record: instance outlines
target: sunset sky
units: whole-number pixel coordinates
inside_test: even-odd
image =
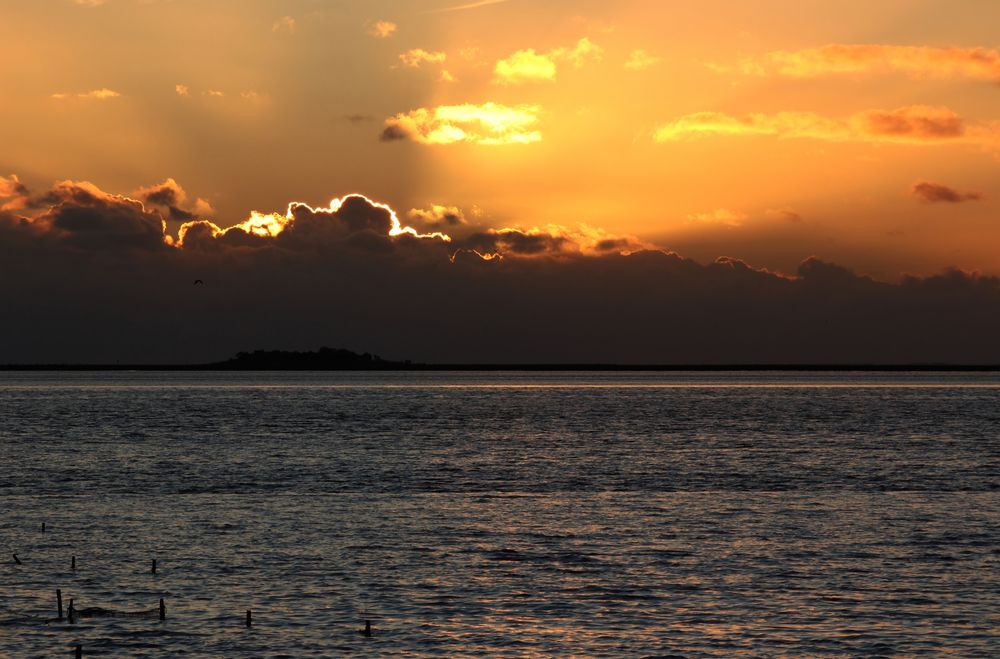
[[[126,193],[173,177],[221,227],[238,223],[251,210],[282,211],[290,200],[318,204],[357,191],[401,210],[455,207],[470,221],[487,226],[587,225],[630,235],[698,259],[732,256],[787,273],[813,253],[884,279],[954,266],[1000,273],[995,185],[1000,168],[1000,54],[995,49],[1000,6],[993,2],[888,1],[881,2],[564,0],[461,3],[448,0],[81,0],[3,1],[0,34],[6,55],[4,102],[0,106],[0,171],[37,188],[62,179],[87,180],[110,192]],[[494,133],[475,120],[453,124],[468,134],[454,144],[408,139],[379,141],[389,118],[463,105],[524,114],[528,123]],[[921,181],[946,186],[968,199],[932,203],[912,191]],[[873,111],[913,124],[880,130],[865,122]],[[955,120],[955,134],[920,130],[921,123]]]
[[[998,197],[1000,166],[1000,4],[988,0],[694,1],[614,0],[0,0],[0,41],[6,60],[0,118],[0,213],[39,235],[60,224],[47,214],[83,199],[133,200],[166,221],[163,239],[154,224],[154,242],[181,251],[203,238],[235,240],[225,229],[240,224],[239,235],[273,239],[293,216],[287,205],[336,211],[330,200],[357,193],[395,213],[391,232],[441,243],[485,259],[597,257],[657,249],[708,265],[725,256],[791,279],[810,256],[890,284],[955,268],[971,274],[1000,275]]]

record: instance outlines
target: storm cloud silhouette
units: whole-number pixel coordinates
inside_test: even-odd
[[[65,181],[38,197],[12,185],[7,193],[30,201],[0,212],[0,363],[189,363],[221,360],[242,349],[312,349],[325,344],[377,353],[387,358],[442,363],[809,364],[1000,363],[1000,280],[952,269],[932,277],[905,277],[898,283],[879,282],[813,256],[804,260],[793,277],[758,269],[734,257],[703,264],[629,238],[593,230],[473,228],[463,235],[423,234],[402,224],[392,209],[356,194],[341,198],[322,209],[295,202],[285,214],[254,214],[240,224],[224,229],[204,219],[187,222],[176,239],[168,235],[158,204],[169,211],[177,195],[161,188],[146,202],[104,192],[91,183]],[[195,279],[211,281],[212,286],[190,286]]]

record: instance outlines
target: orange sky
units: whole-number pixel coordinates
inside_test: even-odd
[[[626,235],[706,262],[724,254],[787,273],[812,254],[891,281],[904,272],[928,274],[949,266],[999,274],[996,179],[1000,166],[1000,52],[995,50],[1000,4],[986,1],[818,2],[788,0],[667,2],[648,0],[508,0],[461,8],[462,0],[6,0],[0,4],[0,42],[7,65],[0,114],[0,174],[40,190],[63,178],[90,181],[105,190],[129,194],[173,177],[186,191],[185,210],[223,227],[243,222],[252,210],[283,213],[290,200],[319,206],[353,192],[390,204],[407,223],[428,232],[449,215],[451,233],[482,227],[563,227],[580,235]]]

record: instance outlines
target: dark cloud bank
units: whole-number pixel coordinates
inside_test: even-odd
[[[907,278],[898,284],[880,283],[812,257],[803,262],[794,278],[768,273],[727,257],[705,266],[671,253],[630,248],[627,240],[605,239],[582,251],[571,236],[511,231],[484,231],[451,241],[396,232],[390,211],[359,197],[348,197],[339,208],[319,209],[294,204],[282,231],[275,235],[260,221],[222,232],[207,221],[187,224],[181,245],[164,238],[163,215],[138,201],[105,193],[90,184],[64,182],[37,198],[8,186],[7,210],[0,211],[0,363],[108,362],[163,363],[211,361],[256,348],[308,349],[332,345],[424,362],[779,363],[1000,363],[1000,280],[952,270],[929,278]],[[151,200],[169,209],[177,199],[162,190]]]

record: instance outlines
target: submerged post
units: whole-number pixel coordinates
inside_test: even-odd
[[[362,633],[365,637],[371,637],[372,633],[371,624],[369,620],[365,620],[365,627]]]
[[[165,619],[165,606],[164,599],[161,598],[159,601],[159,619],[164,622]]]
[[[75,555],[71,557],[71,570],[74,571],[76,570],[76,559]]]
[[[58,619],[63,619],[63,609],[62,596],[61,589],[57,589],[56,592],[57,603],[58,615]]]
[[[156,559],[152,559],[151,568],[151,573],[155,575],[157,570],[157,563]]]
[[[20,559],[18,558],[17,554],[11,554],[13,555],[13,559],[17,565],[21,565],[22,563]]]
[[[68,612],[68,621],[71,625],[75,623],[75,616],[74,601],[72,597],[69,601]]]
[[[82,651],[82,645],[78,643],[75,647],[75,655],[76,659],[82,659],[83,654]]]
[[[249,628],[252,626],[252,615],[251,610],[247,610],[246,613],[246,627]]]
[[[42,522],[41,527],[41,531],[44,533],[46,530],[46,523],[44,522]]]

